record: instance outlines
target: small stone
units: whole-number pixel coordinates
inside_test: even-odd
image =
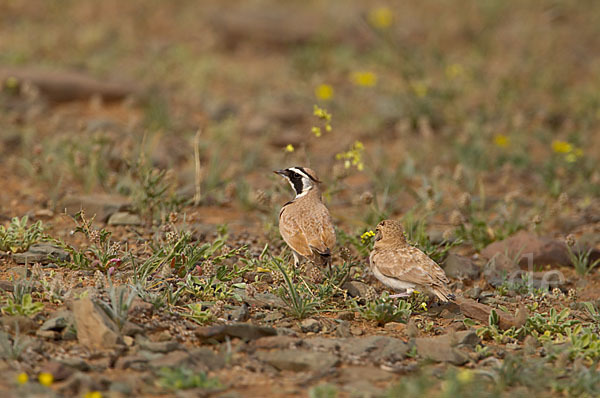
[[[68,261],[70,257],[69,253],[57,246],[47,243],[38,243],[29,247],[28,251],[21,253],[16,253],[12,254],[12,259],[18,264],[31,264],[36,263],[47,264],[53,261],[59,260],[60,261]]]
[[[63,311],[58,311],[52,314],[50,318],[44,322],[40,328],[40,330],[47,331],[52,331],[61,332],[69,326],[73,325],[74,321],[73,312],[66,310],[61,310]]]
[[[474,280],[479,277],[480,271],[479,267],[471,260],[467,257],[459,255],[454,253],[450,253],[445,260],[443,264],[444,271],[448,277],[461,280],[466,279]]]
[[[108,221],[108,225],[123,226],[133,226],[142,225],[142,221],[139,215],[127,212],[116,212],[109,217]]]
[[[128,321],[123,325],[121,333],[126,336],[134,336],[139,334],[143,334],[145,330],[144,329],[143,327],[135,323]]]
[[[33,320],[28,317],[21,315],[9,315],[1,317],[1,321],[3,326],[8,329],[11,333],[16,334],[17,332],[21,334],[27,334],[34,330],[37,325]]]
[[[73,357],[69,358],[62,358],[57,361],[68,367],[81,371],[87,371],[91,370],[89,364],[82,359],[77,357]]]
[[[355,319],[355,313],[351,311],[343,311],[339,313],[338,314],[337,319],[339,319],[347,321],[351,321]]]
[[[51,361],[42,366],[40,371],[43,372],[52,374],[54,381],[61,381],[66,379],[76,371],[74,369],[67,366],[60,362],[56,361]]]
[[[232,324],[198,328],[196,331],[196,335],[202,340],[225,341],[226,337],[233,338],[239,338],[247,341],[257,339],[268,336],[272,336],[277,334],[276,330],[272,327],[256,326],[251,324],[241,323]]]
[[[123,338],[124,343],[128,346],[130,347],[133,346],[134,342],[134,341],[133,337],[126,335]]]
[[[403,323],[395,322],[389,322],[384,325],[384,329],[389,331],[398,332],[403,332],[405,329],[407,325]]]
[[[166,353],[174,351],[180,349],[180,344],[176,341],[152,342],[148,341],[144,341],[139,344],[142,349],[152,352],[159,353]]]
[[[352,325],[350,328],[350,333],[354,336],[360,336],[364,333],[363,329],[355,325]]]
[[[230,321],[240,322],[244,322],[248,320],[250,317],[249,307],[247,303],[242,303],[242,305],[237,307],[231,311],[230,311],[226,314],[226,318]]]
[[[346,289],[351,297],[358,297],[366,299],[372,295],[371,291],[372,287],[365,283],[358,281],[348,281],[342,285],[342,289]]]
[[[310,318],[303,320],[300,325],[301,331],[305,333],[311,332],[313,333],[317,333],[322,330],[320,329],[322,328],[320,323],[317,320]]]
[[[282,349],[284,350],[266,351],[259,351],[256,355],[258,359],[269,364],[279,370],[286,370],[298,372],[303,371],[323,371],[331,368],[335,366],[339,363],[339,358],[333,354],[321,352],[315,352],[296,350]]]

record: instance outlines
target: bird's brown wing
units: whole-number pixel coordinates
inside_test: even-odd
[[[295,251],[303,257],[309,257],[313,254],[306,237],[296,218],[290,216],[290,212],[286,212],[285,206],[280,213],[279,228],[281,235],[286,243]]]
[[[418,285],[431,286],[443,286],[448,280],[443,270],[432,260],[417,248],[408,246],[399,248],[386,248],[381,250],[375,249],[371,257],[372,266],[376,266],[379,271],[385,276],[393,278]]]
[[[321,205],[316,208],[311,217],[305,217],[300,223],[302,229],[308,241],[309,246],[319,253],[322,254],[329,254],[335,245],[336,241],[335,230],[329,213],[325,206]]]

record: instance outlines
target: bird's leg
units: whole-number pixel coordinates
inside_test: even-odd
[[[299,256],[296,252],[292,250],[292,252],[294,259],[294,267],[297,268],[299,266],[300,262],[300,258]]]
[[[415,289],[409,288],[408,289],[407,287],[406,292],[392,295],[388,296],[391,298],[406,298],[411,296],[414,290]]]

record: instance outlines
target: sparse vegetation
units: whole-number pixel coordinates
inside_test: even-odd
[[[0,391],[16,396],[65,395],[92,398],[113,395],[223,395],[329,398],[341,396],[499,397],[591,397],[600,395],[600,291],[598,217],[600,213],[600,94],[597,68],[600,57],[600,2],[503,2],[499,0],[451,2],[394,1],[373,5],[363,2],[233,2],[219,3],[127,1],[83,2],[34,2],[13,0],[0,3],[0,296],[0,361],[7,376],[0,381]],[[308,166],[321,175],[323,200],[334,219],[337,241],[330,267],[316,267],[307,261],[297,268],[277,229],[279,210],[292,194],[270,171],[292,166]],[[393,300],[369,268],[369,255],[376,239],[375,226],[385,218],[402,222],[407,240],[445,268],[456,302],[442,305],[422,292]],[[92,301],[112,329],[75,327],[87,314],[76,313],[77,299]],[[424,354],[421,339],[438,339],[431,355]],[[113,348],[108,341],[120,334]]]

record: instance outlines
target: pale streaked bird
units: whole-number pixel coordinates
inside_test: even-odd
[[[331,254],[336,242],[335,231],[329,211],[322,202],[319,187],[320,182],[313,170],[302,167],[292,167],[286,169],[275,171],[289,182],[295,192],[295,198],[283,206],[279,215],[279,230],[284,240],[292,250],[294,258],[294,265],[298,265],[303,257],[318,266],[331,265]]]
[[[375,242],[374,247],[370,255],[370,267],[376,278],[388,287],[397,290],[407,290],[402,294],[397,294],[390,297],[407,297],[415,290],[434,295],[442,302],[447,302],[455,297],[447,287],[449,281],[443,269],[435,262],[419,249],[410,245],[406,240],[401,223],[393,220],[384,220],[377,225]]]

